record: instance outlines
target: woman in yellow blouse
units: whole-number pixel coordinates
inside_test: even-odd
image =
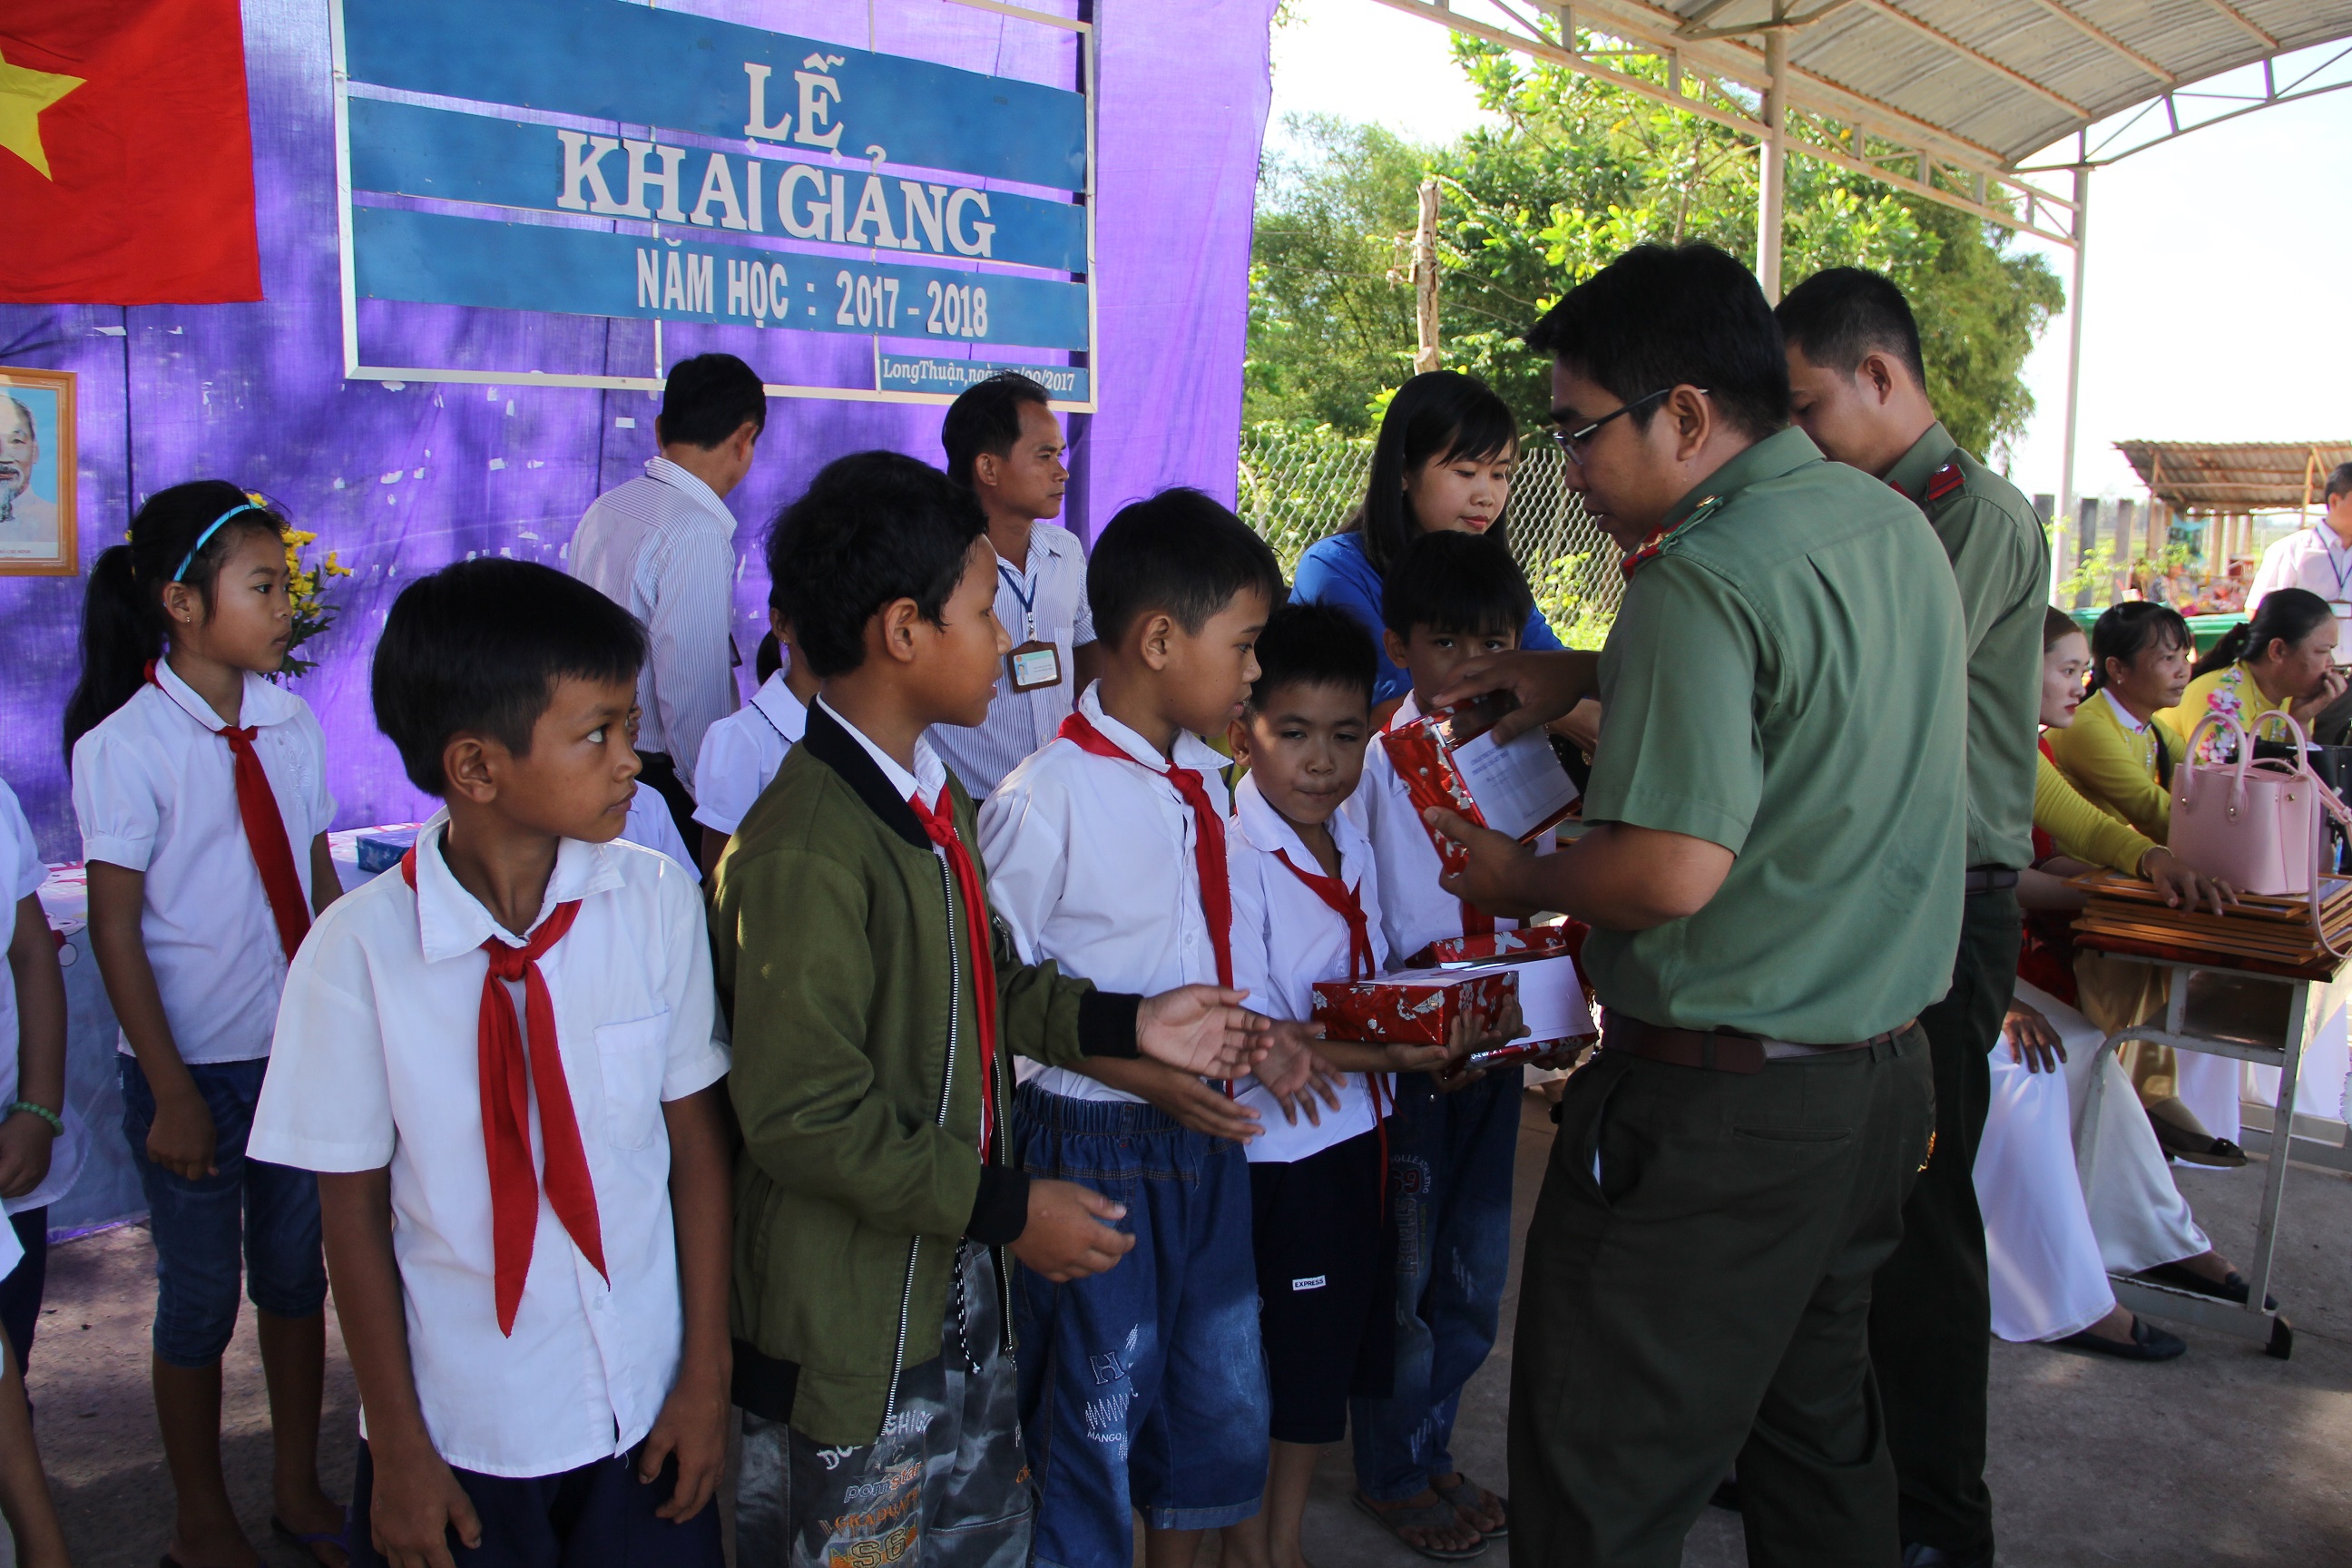
[[[2185,744],[2210,711],[2233,717],[2251,733],[2262,715],[2283,709],[2306,727],[2347,689],[2345,679],[2333,668],[2339,631],[2329,604],[2312,592],[2290,587],[2273,591],[2263,598],[2252,620],[2239,625],[2196,664],[2182,702],[2156,715]],[[2200,747],[2200,762],[2220,760],[2227,741],[2227,731],[2209,731]]]
[[[2095,626],[2089,642],[2094,686],[2064,728],[2052,721],[2042,745],[2077,799],[2155,847],[2168,840],[2170,773],[2186,754],[2186,741],[2156,714],[2182,705],[2194,647],[2185,620],[2166,606],[2130,602],[2108,609]],[[2233,1061],[2193,1057],[2182,1064],[2168,1048],[2143,1044],[2131,1047],[2132,1075],[2168,1152],[2197,1163],[2232,1166],[2245,1159],[2234,1142]],[[2095,952],[2072,953],[2063,915],[2041,921],[2044,945],[2057,949],[2077,988],[2069,999],[2104,1033],[2143,1022],[2163,1005],[2166,994],[2166,971]],[[2120,869],[2130,847],[2120,840],[2104,845],[2105,853],[2085,854],[2088,843],[2079,838],[2063,854],[2084,863],[2059,870],[2064,877],[2095,864]],[[2221,1137],[2189,1109],[2179,1091],[2182,1072],[2197,1079],[2193,1091],[2216,1117],[2228,1113]],[[2036,891],[2030,871],[2019,889],[2021,902],[2033,910]],[[2036,826],[2044,833],[2043,789],[2037,787]],[[2030,940],[2024,963],[2048,965]],[[2081,896],[2062,885],[2046,898],[2079,900]],[[2062,802],[2053,823],[2068,815]]]
[[[2180,705],[2189,682],[2194,648],[2188,625],[2178,613],[2158,604],[2137,602],[2113,606],[2101,616],[2089,638],[2092,686],[2070,726],[2047,735],[2048,749],[2059,770],[2090,804],[2159,845],[2168,839],[2169,783],[2172,769],[2185,755],[2185,742],[2167,725],[2155,722],[2157,713]]]

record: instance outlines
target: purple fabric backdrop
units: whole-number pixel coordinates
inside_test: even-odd
[[[341,826],[404,819],[426,810],[371,721],[366,668],[385,608],[406,579],[485,551],[552,562],[597,491],[632,476],[653,451],[651,396],[620,392],[345,382],[341,377],[327,12],[323,0],[244,0],[266,301],[203,307],[0,307],[0,363],[77,372],[79,432],[78,502],[83,563],[121,537],[135,499],[183,479],[222,476],[274,496],[359,573],[336,587],[342,622],[311,650],[321,667],[295,685],[324,722]],[[1275,0],[1100,0],[1097,277],[1099,414],[1074,419],[1070,523],[1089,533],[1125,500],[1180,482],[1233,500],[1240,416],[1250,219],[1268,96],[1267,27]],[[76,672],[81,579],[0,579],[0,772],[21,796],[47,859],[79,858],[58,721]],[[975,68],[1068,84],[1072,57],[1034,25],[924,0],[699,0],[691,10]],[[656,363],[650,323],[367,304],[361,319],[371,363],[520,366],[644,374]],[[776,399],[755,470],[737,495],[739,641],[747,655],[764,626],[766,583],[759,554],[766,520],[827,459],[877,445],[939,460],[937,407]],[[674,325],[664,331],[664,357],[723,347],[759,366],[778,338],[749,330]]]

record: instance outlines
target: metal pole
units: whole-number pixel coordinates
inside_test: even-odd
[[[2087,205],[2090,168],[2079,163],[2074,171],[2074,219],[2073,228],[2074,246],[2073,289],[2064,405],[2061,488],[2063,510],[2072,514],[2075,500],[2075,465],[2085,287],[2087,237]]]
[[[1759,149],[1760,165],[1757,276],[1769,302],[1777,303],[1781,296],[1782,250],[1782,221],[1784,205],[1788,36],[1785,28],[1774,26],[1765,32],[1765,50],[1768,82],[1763,103],[1764,135]]]

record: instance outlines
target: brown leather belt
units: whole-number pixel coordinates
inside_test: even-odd
[[[1774,1061],[1798,1059],[1886,1045],[1916,1025],[1916,1019],[1864,1040],[1833,1045],[1814,1045],[1780,1041],[1723,1027],[1709,1031],[1654,1025],[1617,1011],[1604,1009],[1601,1050],[1618,1052],[1684,1067],[1746,1075],[1759,1073]]]

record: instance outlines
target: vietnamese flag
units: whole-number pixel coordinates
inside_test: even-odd
[[[0,8],[0,302],[131,305],[254,300],[261,298],[245,58],[238,0],[15,0]]]

